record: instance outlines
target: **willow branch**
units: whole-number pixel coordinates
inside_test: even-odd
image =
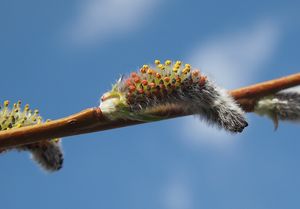
[[[51,138],[57,138],[88,133],[123,127],[126,126],[140,124],[144,122],[133,120],[123,120],[125,119],[111,120],[107,119],[102,113],[100,107],[95,107],[84,110],[76,114],[67,117],[42,124],[29,126],[16,129],[6,130],[0,132],[0,150],[6,148],[28,144]],[[257,100],[261,97],[275,93],[281,90],[295,86],[300,85],[300,73],[253,85],[233,90],[229,92],[246,112],[252,112]],[[179,107],[175,105],[168,105],[170,106],[159,107],[151,111],[152,114],[162,117],[162,119],[168,119],[188,115]]]

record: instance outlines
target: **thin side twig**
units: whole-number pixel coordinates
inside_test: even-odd
[[[47,123],[3,131],[0,132],[0,150],[6,148],[28,144],[51,138],[57,138],[100,131],[116,128],[144,123],[140,121],[119,119],[120,120],[109,120],[103,115],[99,107],[95,107],[84,110],[76,114],[60,119],[52,121]],[[245,111],[252,112],[258,98],[275,93],[281,90],[295,86],[300,85],[300,73],[253,85],[230,91],[231,94]],[[162,119],[168,119],[187,115],[181,108],[175,105],[171,105],[163,107],[159,107],[150,113],[162,117]]]

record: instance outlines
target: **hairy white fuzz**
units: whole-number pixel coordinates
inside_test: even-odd
[[[189,91],[181,92],[180,100],[174,101],[180,104],[184,108],[186,112],[199,115],[201,119],[205,119],[208,123],[212,125],[216,125],[220,128],[223,128],[228,131],[233,132],[242,132],[244,128],[248,125],[244,117],[244,113],[240,107],[236,103],[232,97],[227,93],[227,91],[218,87],[210,81],[208,79],[205,84],[202,88],[195,88]]]
[[[44,141],[32,144],[22,146],[15,148],[19,151],[29,151],[31,154],[31,158],[37,163],[45,170],[51,172],[56,171],[62,168],[63,162],[63,154],[60,141],[54,140],[46,140]]]
[[[300,94],[297,92],[282,92],[266,97],[259,100],[255,108],[255,112],[260,115],[265,115],[272,119],[274,123],[275,129],[275,131],[278,127],[279,120],[285,121],[298,122],[300,121]]]

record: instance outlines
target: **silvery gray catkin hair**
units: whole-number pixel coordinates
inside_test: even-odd
[[[166,60],[163,65],[160,61],[156,59],[154,68],[148,65],[144,65],[139,72],[133,72],[127,77],[123,77],[113,86],[112,90],[106,93],[102,97],[100,106],[103,112],[107,117],[112,119],[120,117],[141,120],[148,117],[143,118],[145,111],[158,106],[162,106],[170,104],[174,104],[180,106],[185,112],[198,115],[210,123],[222,128],[233,133],[240,132],[248,125],[244,117],[244,113],[231,96],[224,90],[218,87],[214,84],[197,70],[192,70],[189,64],[183,65],[179,60],[173,64],[170,60]]]
[[[244,113],[231,96],[227,92],[226,90],[220,88],[214,84],[209,80],[207,80],[203,88],[199,89],[196,88],[195,91],[200,91],[192,94],[195,98],[193,98],[193,102],[187,102],[187,108],[190,108],[189,113],[199,114],[200,118],[206,119],[208,123],[212,124],[216,124],[220,127],[231,132],[242,132],[244,128],[248,125],[244,117]],[[188,94],[187,96],[192,96]]]
[[[260,99],[255,107],[255,112],[260,115],[265,115],[271,118],[273,120],[276,130],[278,127],[278,120],[295,122],[299,122],[300,120],[300,94],[297,92],[280,92],[273,95]]]
[[[33,160],[38,163],[41,167],[47,171],[51,172],[56,171],[62,168],[63,162],[63,155],[60,143],[59,141],[52,141],[46,140],[48,141],[44,141],[32,144],[22,146],[14,148],[20,151],[28,151],[31,153],[32,157]]]
[[[48,171],[54,171],[58,170],[62,167],[63,161],[63,154],[62,149],[60,143],[60,139],[53,139],[49,140],[44,140],[36,143],[15,147],[8,149],[0,149],[0,153],[8,151],[14,149],[20,151],[28,151],[32,154],[32,159],[38,163],[41,167]],[[23,111],[21,108],[21,102],[15,103],[12,109],[9,108],[9,101],[5,101],[3,107],[0,111],[0,131],[5,130],[23,127],[35,124],[39,124],[42,123],[42,119],[37,110],[33,112],[30,110],[29,105],[25,105]]]

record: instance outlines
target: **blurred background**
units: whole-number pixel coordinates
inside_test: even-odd
[[[137,69],[144,64],[150,64],[156,59],[182,60],[200,69],[225,88],[230,89],[298,72],[300,68],[299,50],[300,42],[299,1],[278,1],[274,0],[248,1],[230,0],[226,1],[168,0],[54,0],[50,1],[32,0],[2,0],[0,4],[0,79],[1,99],[13,102],[21,99],[24,104],[29,103],[32,108],[38,108],[44,118],[56,119],[99,104],[99,98],[121,75]],[[300,151],[299,128],[297,124],[281,123],[278,131],[274,132],[273,123],[268,119],[248,114],[249,125],[242,134],[232,135],[207,126],[192,116],[85,135],[70,137],[63,140],[65,163],[63,169],[56,173],[46,173],[33,163],[27,153],[10,152],[0,157],[0,195],[1,209],[11,209],[27,208],[34,209],[98,208],[113,209],[127,208],[134,209],[192,209],[196,208],[215,209],[266,209],[299,208],[300,176]]]

